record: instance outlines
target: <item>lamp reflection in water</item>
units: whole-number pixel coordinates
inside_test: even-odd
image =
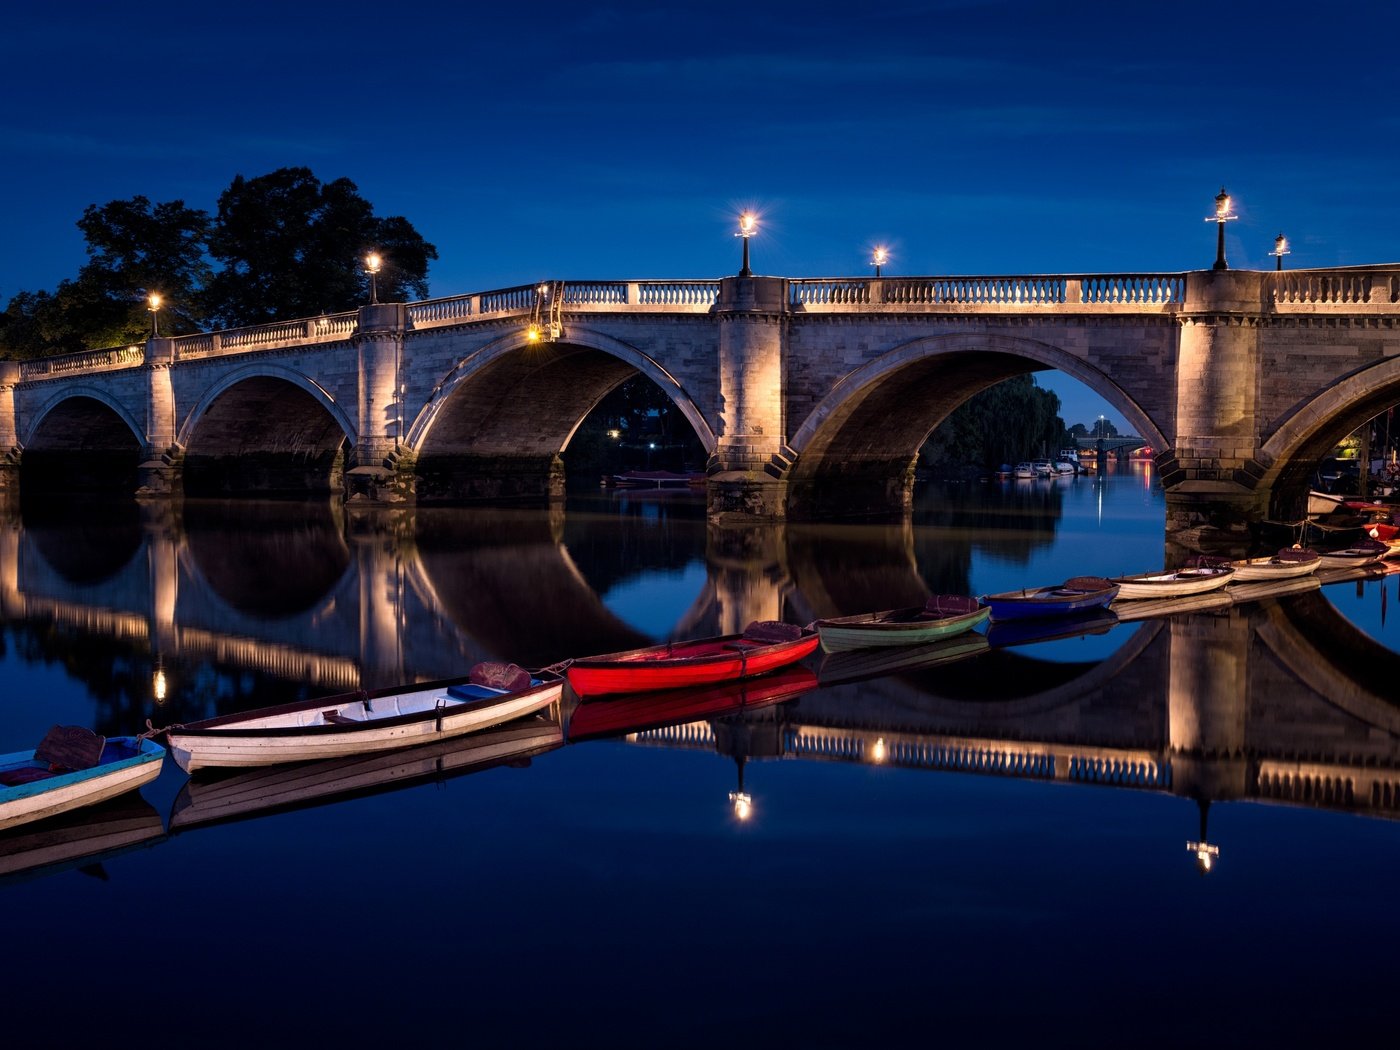
[[[158,706],[165,703],[168,693],[168,682],[161,658],[157,657],[155,663],[152,684],[154,700]]]
[[[744,776],[745,756],[736,756],[736,763],[738,774],[738,789],[728,793],[728,798],[733,810],[735,818],[741,822],[749,820],[753,811],[753,800],[751,795],[744,791]]]
[[[877,739],[871,747],[870,756],[871,761],[876,764],[883,764],[888,757],[888,748],[884,739],[882,737]]]
[[[1210,802],[1206,800],[1200,800],[1198,804],[1200,809],[1200,834],[1199,841],[1187,841],[1186,846],[1187,850],[1195,855],[1197,868],[1200,874],[1204,875],[1210,872],[1220,854],[1220,848],[1216,845],[1209,843],[1207,831],[1208,813]]]

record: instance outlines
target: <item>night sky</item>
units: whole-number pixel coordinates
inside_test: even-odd
[[[304,164],[324,181],[349,176],[381,215],[404,214],[441,253],[429,276],[434,296],[505,287],[542,279],[711,278],[738,270],[734,214],[753,206],[764,219],[752,249],[755,272],[791,277],[866,274],[872,245],[890,245],[889,275],[1171,271],[1210,267],[1216,231],[1203,221],[1223,183],[1242,217],[1227,229],[1231,265],[1269,269],[1275,233],[1291,239],[1290,268],[1399,261],[1397,9],[1389,5],[1006,3],[954,0],[916,4],[266,4],[25,5],[7,11],[0,35],[0,233],[0,305],[21,289],[51,289],[85,260],[76,223],[85,206],[139,194],[210,209],[231,179]],[[1072,422],[1117,415],[1102,399],[1050,376]]]

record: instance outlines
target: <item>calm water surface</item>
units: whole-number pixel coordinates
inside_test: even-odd
[[[205,820],[228,778],[187,780],[172,764],[141,794],[67,820],[0,835],[0,899],[16,950],[5,977],[11,1030],[69,1046],[126,1025],[153,1045],[225,1046],[579,1041],[614,1046],[1179,1045],[1205,1040],[1346,1045],[1390,1016],[1391,947],[1400,928],[1390,899],[1400,856],[1400,636],[1390,579],[1260,603],[1225,614],[1096,626],[1091,634],[1038,642],[976,637],[904,667],[834,659],[658,717],[653,705],[591,704],[366,768],[327,766],[318,789],[295,799],[264,783],[239,820]],[[505,658],[534,665],[661,640],[922,602],[932,590],[975,594],[1162,565],[1162,490],[1137,463],[1105,477],[921,489],[913,524],[711,530],[689,496],[598,494],[553,511],[466,509],[362,517],[330,506],[188,504],[179,515],[127,505],[25,507],[0,526],[1,752],[30,747],[55,722],[116,734],[314,695],[462,674],[476,659]],[[1208,873],[1185,844],[1204,840],[1219,850]],[[752,797],[750,818],[737,819],[733,793]]]

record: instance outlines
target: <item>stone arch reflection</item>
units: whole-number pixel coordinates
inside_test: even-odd
[[[189,558],[207,587],[233,610],[259,620],[275,620],[301,615],[322,604],[345,576],[352,562],[338,514],[331,503],[273,502],[240,502],[235,508],[220,501],[191,501],[184,506],[183,521]]]

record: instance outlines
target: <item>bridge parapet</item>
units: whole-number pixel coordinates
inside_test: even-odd
[[[1392,270],[1361,270],[1313,271],[1296,270],[1277,273],[1274,277],[1272,296],[1275,309],[1281,313],[1314,312],[1317,307],[1343,307],[1349,310],[1365,306],[1382,309],[1389,312],[1400,297],[1400,272]]]
[[[77,372],[98,372],[138,366],[144,362],[145,350],[141,344],[93,350],[33,360],[27,360],[20,363],[20,381],[38,380],[54,376],[64,376]]]
[[[1186,274],[1165,274],[961,276],[890,278],[827,278],[789,280],[789,304],[802,310],[881,306],[952,308],[1064,308],[1066,312],[1083,312],[1084,307],[1143,308],[1155,313],[1178,305],[1184,300]]]

